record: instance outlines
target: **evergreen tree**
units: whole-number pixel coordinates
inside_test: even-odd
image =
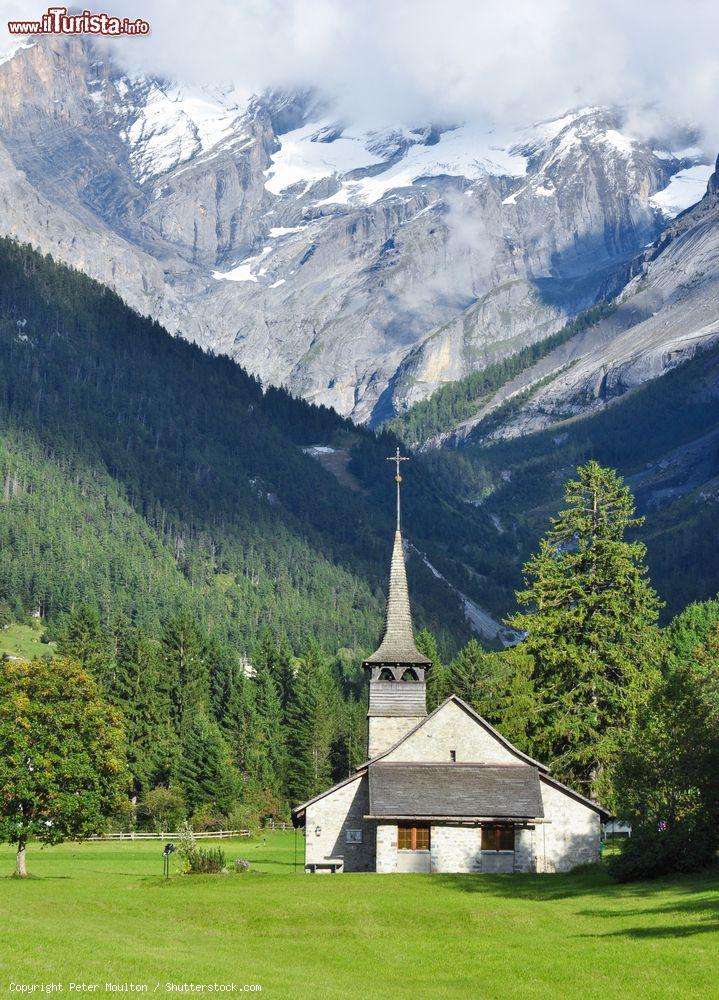
[[[300,802],[326,787],[331,781],[331,747],[336,734],[335,714],[336,696],[327,665],[317,644],[311,641],[296,678],[294,699],[289,710],[288,750],[290,763],[287,785],[288,797],[294,803]]]
[[[128,764],[133,777],[133,790],[138,798],[155,786],[167,784],[178,749],[176,734],[170,722],[171,715],[169,690],[164,674],[160,643],[133,629],[129,629],[118,639],[114,681],[108,692],[108,699],[124,713]]]
[[[471,640],[450,664],[449,673],[451,690],[469,704],[512,743],[526,752],[531,752],[531,730],[537,720],[538,706],[533,680],[533,658],[521,650],[511,649],[500,652],[485,652],[475,640]]]
[[[209,706],[209,680],[205,654],[206,639],[188,611],[184,611],[170,619],[165,627],[162,638],[163,658],[169,681],[171,706],[175,726],[178,731],[185,718],[195,712],[206,710]]]
[[[670,825],[682,821],[704,819],[719,831],[719,623],[716,600],[692,606],[673,621],[668,631],[669,647],[668,666],[655,685],[647,704],[642,706],[627,735],[618,768],[617,782],[622,812],[641,825]]]
[[[109,690],[113,682],[115,667],[111,635],[101,622],[99,611],[95,606],[83,602],[71,610],[64,618],[60,626],[57,643],[58,652],[62,655],[72,657],[90,671],[105,691]]]
[[[525,610],[512,616],[508,623],[526,635],[521,648],[535,659],[535,680],[542,697],[541,723],[537,731],[538,746],[559,776],[591,795],[610,795],[608,767],[614,762],[624,734],[655,675],[661,655],[661,643],[657,623],[660,604],[646,577],[644,544],[624,538],[627,531],[643,522],[635,516],[632,494],[615,472],[591,461],[578,469],[578,477],[565,487],[566,508],[556,517],[538,552],[524,567],[526,589],[516,595]]]
[[[228,748],[216,723],[208,719],[204,713],[196,712],[183,728],[180,751],[174,771],[174,779],[183,791],[189,810],[193,812],[205,805],[210,805],[228,816],[238,792],[236,778],[230,763]]]
[[[416,635],[416,647],[430,661],[430,665],[426,672],[427,696],[427,706],[430,713],[449,695],[449,678],[440,657],[436,640],[432,633],[428,629],[423,629]]]
[[[217,721],[221,721],[226,713],[239,670],[239,666],[236,657],[227,645],[214,638],[209,638],[205,644],[204,657],[209,686],[209,701],[212,714]]]
[[[287,760],[281,702],[273,677],[270,663],[259,659],[254,680],[254,754],[257,768],[252,777],[261,789],[270,791],[274,794],[279,794],[284,785],[286,776]]]
[[[276,651],[276,658],[273,668],[273,675],[278,691],[282,711],[283,723],[287,725],[289,706],[294,696],[295,673],[294,660],[291,648],[286,635],[283,633],[280,637]]]

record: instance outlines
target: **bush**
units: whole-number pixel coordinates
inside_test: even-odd
[[[159,786],[146,793],[138,808],[138,814],[157,832],[174,832],[185,817],[186,809],[184,797],[180,789]]]
[[[189,823],[186,820],[181,826],[178,834],[177,843],[177,852],[182,861],[182,869],[184,873],[189,873],[189,857],[196,849],[197,845],[193,830]]]
[[[205,832],[209,831],[214,832],[229,828],[227,817],[213,805],[208,803],[199,807],[193,812],[190,822],[193,830],[197,832]]]
[[[710,824],[692,819],[680,821],[663,829],[647,826],[640,828],[626,841],[622,853],[609,861],[609,869],[613,878],[620,882],[626,882],[657,878],[668,874],[697,872],[707,869],[716,861],[717,849],[717,834]]]
[[[249,861],[242,859],[237,858],[234,862],[234,869],[238,874],[242,874],[246,873],[249,869],[250,865]]]
[[[226,871],[224,851],[219,848],[206,849],[198,848],[189,853],[187,857],[187,869],[190,874],[218,874]]]

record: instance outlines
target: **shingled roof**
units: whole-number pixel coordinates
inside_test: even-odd
[[[538,770],[528,765],[438,764],[385,763],[370,765],[369,770],[370,815],[376,818],[420,817],[425,818],[503,818],[526,819],[544,817]]]
[[[378,664],[407,664],[428,665],[430,661],[417,650],[414,639],[403,549],[402,535],[398,527],[395,536],[391,564],[389,590],[386,608],[384,634],[379,648],[364,662],[369,665]]]

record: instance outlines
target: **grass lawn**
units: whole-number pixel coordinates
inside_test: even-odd
[[[163,882],[160,842],[97,843],[28,849],[31,880],[0,879],[0,911],[3,923],[0,951],[0,992],[11,997],[10,983],[62,982],[67,997],[70,982],[100,983],[97,994],[105,995],[105,982],[146,984],[162,996],[167,982],[213,983],[262,984],[262,997],[391,1000],[426,998],[634,998],[719,997],[719,877],[690,877],[626,886],[612,884],[603,871],[569,876],[307,875],[293,871],[294,834],[287,831],[250,841],[223,841],[227,859],[248,858],[251,872],[241,876],[177,876]],[[13,850],[0,847],[0,873],[13,870]]]
[[[32,625],[12,624],[4,629],[0,629],[0,657],[5,653],[18,658],[30,660],[34,658],[54,654],[56,649],[55,643],[43,643],[39,640],[46,628],[41,622]]]

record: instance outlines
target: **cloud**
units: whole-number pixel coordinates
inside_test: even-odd
[[[677,121],[698,125],[711,149],[719,147],[719,116],[715,113],[719,81],[719,5],[713,0],[696,0],[683,6],[672,0],[512,0],[207,0],[182,7],[173,0],[114,0],[109,10],[133,17],[142,16],[153,24],[150,38],[112,42],[122,59],[146,70],[197,83],[233,81],[242,89],[257,91],[270,87],[314,87],[335,103],[337,114],[359,124],[419,123],[473,120],[522,125],[586,103],[627,105],[638,130]],[[0,4],[22,18],[33,16],[37,0]]]

